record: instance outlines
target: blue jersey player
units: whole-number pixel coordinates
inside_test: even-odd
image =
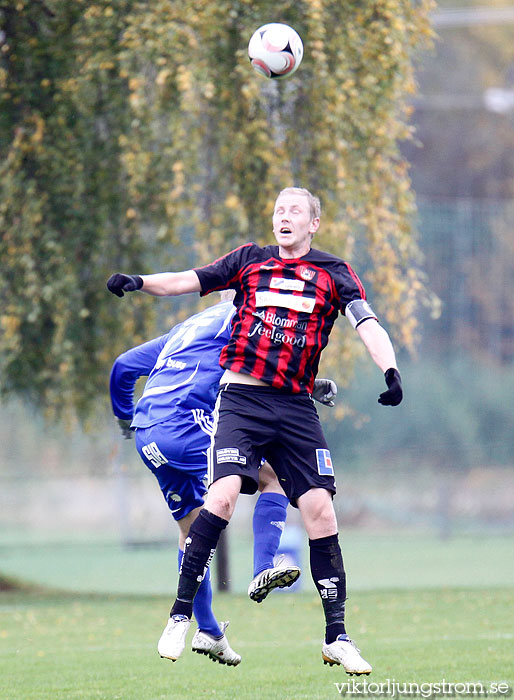
[[[220,352],[230,336],[234,307],[230,301],[219,303],[177,325],[164,335],[127,351],[117,358],[111,372],[110,389],[113,412],[117,417],[125,437],[132,437],[135,429],[136,446],[143,461],[156,477],[164,497],[179,528],[179,561],[180,565],[189,528],[203,505],[206,491],[207,452],[213,428],[212,413],[222,371],[218,361]],[[248,594],[259,603],[273,588],[291,585],[301,572],[296,566],[273,565],[286,515],[287,499],[269,465],[264,464],[260,471],[260,495],[254,510],[254,577]],[[193,639],[192,649],[228,665],[237,665],[241,657],[230,648],[224,632],[227,623],[218,624],[211,609],[212,593],[208,569],[194,603],[194,612],[199,628]],[[325,403],[331,403],[330,389],[335,392],[334,385],[327,380],[319,380],[316,397]],[[142,395],[134,408],[133,398],[135,383],[140,376],[149,376]]]

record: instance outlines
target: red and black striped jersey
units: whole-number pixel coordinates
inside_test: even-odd
[[[298,259],[282,259],[277,246],[260,247],[253,243],[248,243],[230,252],[209,265],[195,269],[201,285],[201,296],[217,290],[232,288],[237,292],[233,303],[237,309],[233,319],[231,339],[221,352],[220,363],[223,368],[251,375],[277,388],[296,393],[306,390],[311,394],[318,369],[321,352],[327,344],[330,332],[339,312],[344,314],[346,306],[350,301],[366,298],[363,285],[348,263],[328,253],[314,249]]]

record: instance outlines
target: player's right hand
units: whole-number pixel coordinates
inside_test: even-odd
[[[134,436],[134,432],[130,427],[132,420],[118,418],[118,423],[122,434],[125,439],[132,439]]]
[[[115,273],[107,280],[107,288],[111,292],[119,297],[124,297],[124,292],[135,291],[139,289],[143,286],[143,279],[138,275],[130,275],[122,273]]]
[[[337,385],[333,380],[327,379],[315,379],[312,393],[312,397],[319,402],[327,406],[332,407],[335,405],[333,400],[337,394]]]

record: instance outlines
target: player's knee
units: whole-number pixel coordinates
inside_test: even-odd
[[[226,520],[230,520],[234,509],[234,504],[227,498],[220,495],[206,501],[206,507],[208,511]]]
[[[229,521],[233,513],[241,485],[241,479],[237,476],[237,483],[234,475],[220,479],[211,485],[205,503],[207,510],[216,515]]]
[[[309,519],[309,530],[317,537],[324,537],[337,533],[337,523],[334,511],[326,509],[318,512],[314,512]]]
[[[332,535],[337,532],[337,521],[332,501],[331,494],[323,489],[312,489],[298,498],[298,504],[306,530],[310,538],[318,538]]]

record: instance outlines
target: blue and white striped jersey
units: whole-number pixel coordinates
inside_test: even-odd
[[[131,419],[133,428],[145,428],[171,419],[185,413],[210,414],[213,409],[220,378],[223,372],[219,364],[220,351],[229,341],[231,330],[231,321],[236,309],[231,302],[220,302],[172,328],[167,334],[131,349],[119,356],[113,365],[110,378],[110,392],[113,411],[118,418]],[[134,389],[137,379],[142,376],[149,376],[143,393],[134,410]]]

